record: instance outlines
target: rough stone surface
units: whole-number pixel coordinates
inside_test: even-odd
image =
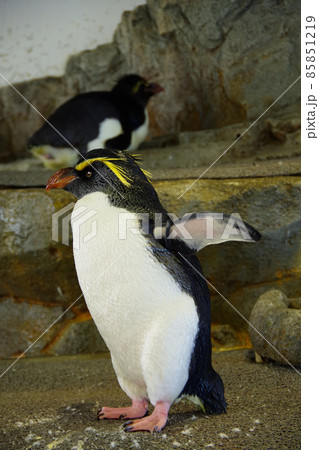
[[[18,84],[17,89],[46,117],[64,101],[78,93],[90,90],[109,89],[120,75],[130,72],[136,72],[150,78],[157,78],[165,87],[165,92],[150,102],[150,135],[155,135],[214,128],[256,119],[296,80],[300,72],[300,2],[293,0],[284,1],[268,0],[257,2],[246,0],[227,2],[220,0],[186,1],[166,0],[148,0],[147,4],[123,14],[122,21],[115,34],[114,42],[72,57],[67,65],[65,75],[60,78],[46,78]],[[11,87],[0,89],[0,153],[2,161],[25,155],[27,138],[40,126],[43,120]],[[300,89],[297,83],[272,107],[272,111],[299,110]],[[270,126],[270,135],[280,141],[285,140],[285,133]]]
[[[36,130],[42,125],[43,121],[42,117],[30,107],[26,101],[22,98],[10,87],[0,88],[0,154],[3,161],[10,160],[21,155],[26,155],[26,145],[28,137],[32,135],[32,130]],[[34,105],[37,110],[46,118],[52,111],[75,93],[66,92],[62,78],[45,78],[41,79],[17,84],[16,87],[23,97]]]
[[[76,307],[69,309],[55,303],[41,302],[35,302],[29,299],[19,298],[0,298],[0,358],[7,358],[20,356],[49,355],[67,355],[108,351],[106,346],[88,312],[83,312]]]
[[[145,148],[149,143],[144,144],[144,148],[139,150],[144,165],[147,170],[152,170],[176,168],[185,168],[189,169],[204,168],[201,173],[218,159],[217,170],[223,170],[229,163],[235,168],[243,162],[253,166],[262,161],[273,160],[280,160],[282,164],[286,158],[299,157],[301,144],[300,119],[300,112],[292,112],[282,111],[265,120],[261,119],[250,129],[251,122],[245,122],[221,127],[215,129],[196,132],[186,132],[176,135],[179,145],[170,145],[157,151],[153,148]],[[216,170],[215,166],[210,173]]]
[[[213,351],[221,351],[242,348],[251,348],[251,343],[247,332],[240,332],[230,325],[228,324],[212,324],[212,343]]]
[[[165,169],[151,169],[152,181],[166,180],[189,179],[197,180],[198,178],[207,179],[253,178],[258,177],[300,175],[301,171],[301,165],[300,158],[293,157],[282,160],[273,159],[268,161],[256,162],[247,161],[246,159],[230,164],[217,165],[206,171],[207,167],[187,168],[182,168],[172,167]],[[28,171],[17,164],[25,160],[19,160],[16,164],[10,163],[0,164],[0,188],[9,188],[44,187],[53,172],[42,167],[35,168],[33,164],[34,159],[30,164]],[[147,164],[143,163],[143,167],[148,171]],[[3,167],[8,165],[8,171]],[[212,164],[210,160],[208,165]]]
[[[129,449],[133,448],[148,449],[203,449],[218,448],[251,450],[262,449],[300,449],[300,375],[290,368],[276,364],[256,364],[248,358],[245,351],[232,351],[213,354],[213,365],[223,378],[228,406],[227,414],[206,416],[194,405],[184,400],[173,405],[170,411],[168,424],[162,433],[123,433],[123,421],[111,420],[96,421],[96,412],[103,406],[123,406],[129,404],[129,400],[119,386],[110,361],[105,355],[41,358],[18,361],[0,380],[1,401],[0,418],[1,422],[0,439],[3,449],[10,450],[32,448],[65,450],[78,449],[92,450],[103,449]],[[7,369],[13,361],[0,361],[0,373]]]
[[[74,354],[106,352],[107,348],[95,325],[93,320],[89,317],[85,317],[83,321],[81,316],[77,319],[68,321],[60,332],[55,338],[51,344],[47,346],[45,353],[51,355],[70,355]]]
[[[283,364],[289,364],[300,366],[301,362],[301,310],[289,308],[289,301],[285,295],[279,290],[270,290],[263,294],[254,305],[250,319],[251,326],[249,331],[254,350],[263,358],[275,360]],[[260,333],[255,332],[256,328]]]
[[[290,298],[288,299],[289,305],[288,303],[289,308],[297,309],[301,310],[301,297],[297,298]]]
[[[0,237],[2,244],[0,250],[0,296],[10,295],[27,299],[39,300],[45,302],[55,302],[66,306],[82,295],[77,282],[74,266],[72,250],[68,247],[52,240],[52,215],[74,201],[74,197],[63,192],[46,193],[44,189],[16,189],[0,191]]]
[[[217,0],[191,1],[177,2],[173,0],[149,0],[147,6],[135,9],[132,13],[125,13],[115,35],[115,43],[125,57],[128,66],[145,73],[156,71],[166,90],[166,96],[158,100],[156,107],[156,114],[151,114],[154,129],[159,131],[194,130],[217,127],[257,117],[296,79],[299,73],[299,53],[297,36],[300,34],[299,15],[300,6],[297,1],[291,1],[278,3],[274,1],[255,2],[244,0],[233,3]],[[280,107],[298,102],[297,90],[288,92]]]
[[[33,304],[22,299],[5,298],[0,300],[0,332],[1,336],[0,343],[0,358],[15,356],[19,355],[29,348],[28,352],[28,356],[39,354],[44,347],[49,343],[57,329],[61,321],[64,310],[62,306],[46,304]],[[70,312],[63,317],[69,318],[74,315]],[[54,322],[58,324],[51,327]]]
[[[288,176],[250,179],[200,180],[178,200],[178,198],[194,180],[173,180],[154,181],[154,186],[167,210],[181,216],[186,212],[201,211],[211,211],[229,213],[237,212],[260,231],[263,237],[258,244],[230,243],[205,248],[199,254],[205,275],[209,281],[213,302],[212,322],[219,324],[230,324],[236,329],[245,329],[255,302],[262,293],[271,288],[279,288],[290,298],[300,297],[300,177]],[[61,233],[59,233],[59,242],[52,241],[52,214],[74,201],[74,197],[67,193],[59,190],[46,192],[42,189],[0,189],[0,237],[3,244],[0,250],[0,293],[2,297],[10,295],[30,301],[38,301],[42,304],[57,304],[67,308],[75,301],[75,306],[80,312],[86,309],[77,280],[71,247],[61,243]]]

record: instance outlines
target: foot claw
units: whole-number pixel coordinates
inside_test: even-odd
[[[168,411],[170,406],[169,402],[157,402],[155,408],[153,412],[150,416],[131,421],[129,421],[124,424],[124,431],[126,432],[147,431],[154,433],[154,432],[158,433],[163,430],[167,422]]]
[[[134,422],[131,420],[126,422],[125,422],[123,426],[125,427],[132,424]]]

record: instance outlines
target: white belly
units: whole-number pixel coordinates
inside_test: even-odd
[[[118,218],[125,211],[110,205],[106,195],[98,192],[86,196],[77,202],[72,217],[72,225],[74,237],[78,230],[77,248],[74,248],[74,256],[79,282],[91,314],[112,355],[112,359],[122,388],[131,396],[148,396],[152,402],[162,395],[164,382],[166,397],[172,402],[180,392],[187,380],[189,363],[198,328],[198,316],[193,299],[181,289],[166,269],[153,258],[147,247],[147,241],[141,233],[133,234],[128,230],[126,239],[119,239]],[[84,206],[97,212],[84,221],[76,215],[77,209]]]
[[[123,130],[120,121],[117,119],[108,118],[99,124],[99,132],[98,136],[87,144],[87,149],[88,151],[99,148],[105,148],[105,142],[108,140],[116,137],[123,133]],[[131,142],[127,150],[134,150],[138,148],[142,142],[146,139],[148,132],[149,119],[147,110],[145,108],[145,122],[138,128],[132,132],[131,138]]]
[[[123,131],[120,121],[117,119],[108,118],[99,124],[99,132],[98,136],[87,144],[87,149],[88,151],[99,148],[105,148],[105,141],[116,137],[120,135]]]

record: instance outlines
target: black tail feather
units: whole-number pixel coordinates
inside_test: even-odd
[[[199,398],[204,407],[206,414],[217,414],[226,413],[226,409],[227,405],[224,394],[224,387],[222,379],[214,370],[211,366],[209,371],[208,369],[204,374],[203,373],[197,382],[191,382],[189,379],[182,393],[186,395],[196,396]]]
[[[208,414],[217,414],[226,413],[226,407],[227,405],[224,394],[224,387],[223,382],[220,376],[212,369],[207,375],[204,379],[200,380],[197,391],[197,396],[200,398],[204,405],[205,411]]]

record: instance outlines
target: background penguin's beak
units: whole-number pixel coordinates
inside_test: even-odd
[[[164,91],[164,88],[160,85],[157,83],[149,83],[147,89],[146,87],[147,92],[149,92],[153,95],[154,95],[160,92]]]
[[[61,169],[51,176],[47,183],[46,187],[46,191],[53,189],[63,188],[71,182],[76,178],[78,178],[74,175],[67,175],[73,170],[72,166],[67,168]]]

